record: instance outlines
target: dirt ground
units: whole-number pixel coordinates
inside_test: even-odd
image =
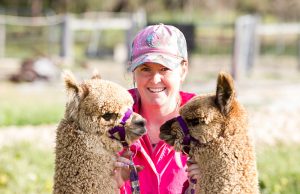
[[[298,64],[296,58],[286,58],[266,57],[258,60],[251,72],[248,76],[242,76],[236,83],[237,92],[239,100],[245,105],[249,115],[249,131],[254,140],[257,145],[270,144],[274,144],[279,141],[286,143],[300,143],[300,72],[298,69]],[[230,71],[231,57],[200,57],[191,58],[189,75],[185,83],[181,89],[199,94],[215,91],[216,78],[219,71],[222,70]],[[32,141],[39,145],[47,147],[53,147],[55,140],[55,131],[57,124],[52,125],[32,126],[17,127],[13,126],[0,128],[0,146],[13,143],[17,141],[24,140]],[[86,64],[88,68],[84,71],[75,70],[75,74],[79,77],[83,78],[88,76],[92,72],[94,68],[98,69],[104,79],[108,79],[116,82],[127,88],[132,87],[131,75],[125,72],[125,66],[109,61],[90,61]],[[0,64],[0,78],[2,81],[5,77],[4,71],[6,74],[16,70],[17,65],[6,67]],[[56,84],[61,85],[59,79]],[[45,90],[48,84],[44,84]]]

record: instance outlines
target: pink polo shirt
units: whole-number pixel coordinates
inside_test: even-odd
[[[163,141],[160,141],[154,150],[150,142],[148,135],[147,134],[143,136],[132,145],[130,146],[130,150],[134,153],[133,158],[134,164],[144,166],[144,168],[139,174],[139,178],[141,194],[179,194],[184,192],[188,185],[187,178],[186,166],[187,156],[175,151],[174,149]],[[138,97],[135,89],[128,90],[133,97],[135,102],[133,106],[133,111],[139,113],[140,105]],[[183,92],[180,92],[181,100],[181,106],[191,99],[195,94]],[[129,181],[127,181],[124,186],[120,189],[120,193],[125,194],[131,194],[131,190]]]

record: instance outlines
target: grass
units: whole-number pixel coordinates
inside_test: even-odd
[[[1,113],[0,120],[0,126],[5,126],[14,125],[18,126],[29,125],[36,125],[47,124],[58,123],[59,121],[62,117],[62,110],[61,106],[56,106],[58,105],[54,102],[50,104],[44,104],[38,101],[35,101],[39,104],[38,105],[28,104],[24,104],[16,102],[15,101],[15,106],[19,107],[18,108],[18,109],[11,108],[10,104],[0,104]]]
[[[299,164],[300,156],[300,145],[286,145],[280,144],[275,147],[271,147],[261,148],[258,153],[258,165],[260,181],[261,193],[264,194],[295,194],[300,193],[300,168]]]
[[[43,149],[38,147],[33,143],[25,142],[21,142],[13,145],[0,148],[0,193],[5,194],[15,194],[19,193],[26,194],[50,194],[52,190],[54,170],[54,154],[52,150]],[[300,168],[298,162],[300,159],[300,145],[286,145],[280,144],[274,147],[262,147],[258,152],[258,164],[260,184],[262,194],[295,194],[300,193]]]
[[[53,182],[54,164],[54,153],[50,150],[46,150],[36,147],[34,143],[25,142],[21,142],[12,146],[7,146],[0,148],[0,193],[5,194],[42,194],[51,193],[52,189]]]
[[[1,88],[4,90],[0,90],[0,127],[14,125],[18,126],[27,125],[35,125],[57,123],[62,118],[64,109],[64,104],[65,102],[63,89],[52,86],[48,86],[29,84],[11,85],[13,84],[1,84]]]

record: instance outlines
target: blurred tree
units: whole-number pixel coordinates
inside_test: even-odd
[[[199,11],[214,15],[213,14],[220,10],[226,10],[233,13],[242,14],[255,13],[263,16],[266,15],[272,15],[284,21],[287,20],[299,21],[300,17],[300,0],[221,0],[155,0],[157,1],[149,0],[111,0],[107,1],[103,0],[45,0],[0,0],[0,9],[2,13],[23,15],[30,16],[36,16],[41,15],[48,10],[52,10],[58,13],[64,13],[68,12],[79,13],[90,11],[111,11],[115,12],[128,11],[135,11],[139,8],[144,8],[148,15],[156,14],[159,12],[164,12],[168,11],[174,12],[178,11],[190,13],[191,11],[195,12]]]
[[[270,13],[276,16],[282,20],[285,21],[289,20],[298,21],[300,20],[300,1],[298,0],[287,0],[283,1],[279,0],[272,0],[274,1],[270,1],[269,13]]]
[[[31,3],[31,16],[37,16],[41,15],[43,7],[43,1],[37,0],[32,0]]]
[[[125,10],[128,6],[128,0],[119,0],[119,2],[118,0],[114,6],[113,5],[112,11],[115,12],[120,12]]]
[[[267,14],[270,3],[269,0],[245,0],[239,1],[237,0],[236,3],[236,8],[240,13],[257,14]]]
[[[164,0],[163,5],[164,3],[164,8],[174,9],[179,10],[183,10],[184,8],[184,0]]]

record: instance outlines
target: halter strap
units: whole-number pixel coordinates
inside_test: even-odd
[[[195,139],[191,136],[190,136],[188,127],[186,123],[181,116],[179,116],[176,118],[184,134],[183,142],[182,143],[187,150],[187,154],[190,154],[188,153],[190,149],[190,143],[193,139],[193,141],[197,140]],[[192,183],[191,194],[195,194],[195,188],[197,181],[197,179],[192,179],[191,177],[190,181],[191,185]],[[184,150],[183,150],[184,152],[186,151]]]
[[[126,146],[127,148],[128,144],[125,140],[125,127],[124,127],[126,123],[126,122],[130,117],[133,112],[131,109],[128,109],[125,113],[125,114],[122,119],[120,123],[120,125],[114,127],[108,131],[110,135],[110,138],[117,140],[119,140],[122,144],[125,148]],[[119,133],[120,139],[118,139],[112,135],[116,133]]]
[[[132,110],[128,108],[128,109],[125,113],[124,118],[123,116],[122,120],[120,124],[125,125],[126,122],[130,117],[133,112]]]
[[[183,147],[182,151],[186,154],[188,155],[190,150],[190,142],[193,141],[197,142],[197,140],[190,135],[188,126],[187,125],[183,118],[180,116],[176,117],[176,118],[181,128],[183,133],[184,133],[184,137],[182,143]]]
[[[179,123],[182,130],[184,134],[184,136],[182,144],[186,146],[189,146],[191,140],[191,136],[190,136],[188,127],[186,123],[181,116],[179,116],[176,118]]]

